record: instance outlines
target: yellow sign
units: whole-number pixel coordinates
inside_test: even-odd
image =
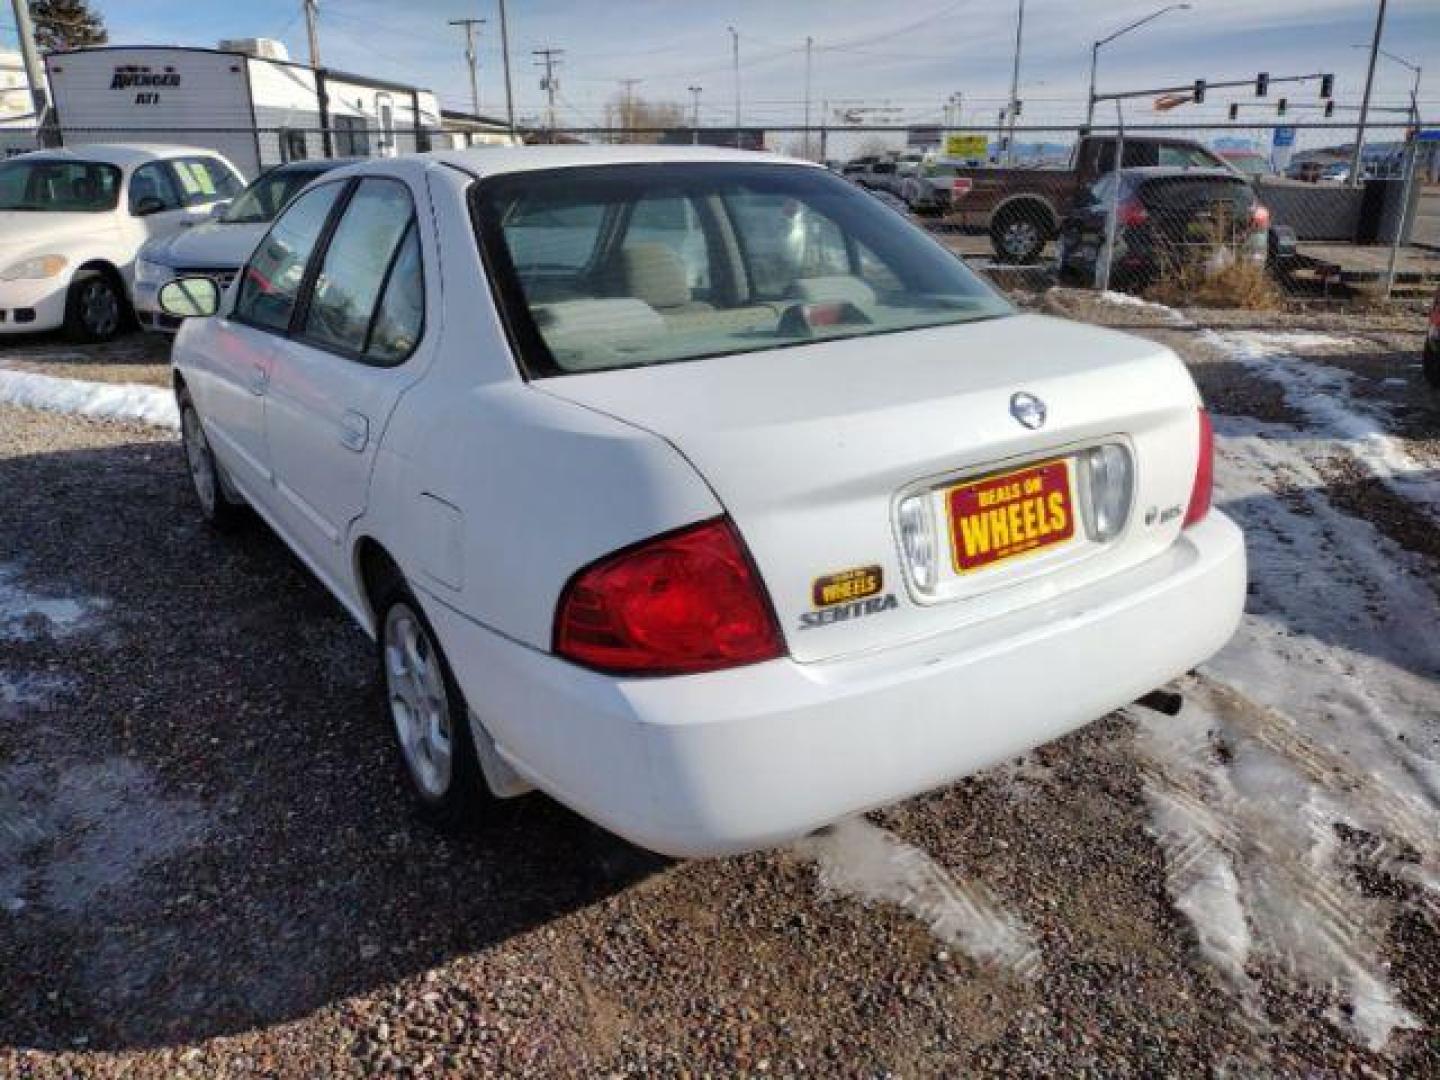
[[[944,139],[944,156],[948,158],[971,159],[985,159],[988,155],[988,136],[981,134],[947,133]]]

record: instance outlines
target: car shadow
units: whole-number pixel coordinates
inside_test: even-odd
[[[0,461],[0,685],[43,690],[0,704],[0,1046],[92,1050],[175,1045],[283,1022],[415,976],[603,900],[663,869],[667,860],[627,844],[537,794],[499,804],[466,834],[445,837],[418,821],[405,788],[373,684],[373,646],[276,537],[258,523],[220,537],[199,521],[175,441],[39,454]]]
[[[75,364],[80,366],[107,365],[126,366],[164,364],[168,363],[172,338],[168,336],[134,329],[121,334],[112,341],[100,344],[77,344],[58,331],[30,334],[0,335],[0,367],[9,361],[25,361],[51,365]]]

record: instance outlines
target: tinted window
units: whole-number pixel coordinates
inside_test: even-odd
[[[273,220],[275,216],[295,194],[323,171],[312,167],[273,171],[260,177],[245,190],[226,211],[223,220],[230,223],[261,223]]]
[[[1181,144],[1162,144],[1159,149],[1158,165],[1188,168],[1207,168],[1224,167],[1219,159],[1202,148]]]
[[[186,206],[201,205],[233,197],[240,192],[242,186],[232,172],[216,159],[196,157],[170,162],[182,204]]]
[[[117,207],[121,178],[120,170],[110,164],[34,159],[0,164],[0,210],[83,212],[109,211]]]
[[[129,207],[132,214],[149,213],[180,208],[180,196],[174,185],[168,163],[164,162],[154,162],[140,167],[132,174],[129,193]]]
[[[309,259],[331,211],[345,185],[331,182],[304,193],[280,216],[255,251],[243,273],[234,312],[237,319],[282,332],[288,328]]]
[[[348,353],[360,354],[365,351],[372,318],[394,256],[413,219],[413,205],[408,189],[401,183],[371,177],[361,182],[336,227],[315,282],[303,328],[303,337],[318,344]]]
[[[423,328],[424,291],[420,248],[416,226],[412,222],[399,249],[373,320],[366,356],[378,363],[393,364],[405,360],[417,345]]]
[[[935,241],[877,200],[824,170],[790,165],[692,164],[582,167],[499,176],[478,185],[475,198],[481,238],[523,365],[534,377],[772,350],[802,344],[953,324],[1010,314],[1008,304]],[[563,211],[565,218],[601,222],[587,237],[596,257],[564,264],[535,261],[529,236],[517,245],[511,237]],[[678,200],[649,210],[651,241],[630,245],[605,222],[623,221],[646,200]],[[692,271],[702,265],[723,288],[706,290]],[[681,246],[661,240],[680,237],[696,248],[694,259]]]

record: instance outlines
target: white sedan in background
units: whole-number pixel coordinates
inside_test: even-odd
[[[203,513],[223,526],[247,503],[270,523],[375,639],[388,719],[421,808],[438,823],[463,821],[492,797],[539,788],[634,842],[675,855],[713,855],[782,843],[843,817],[935,788],[1063,734],[1141,696],[1206,659],[1232,636],[1246,592],[1241,533],[1211,505],[1211,428],[1189,375],[1171,351],[1148,340],[1017,311],[922,231],[818,166],[717,149],[555,147],[453,152],[359,164],[323,177],[288,205],[223,299],[209,278],[178,279],[161,293],[171,315],[196,315],[179,330],[173,357],[187,458]]]
[[[134,264],[138,250],[149,240],[170,235],[211,215],[214,205],[231,199],[245,184],[233,165],[212,151],[181,146],[97,145],[26,153],[0,163],[0,334],[37,332],[62,328],[77,341],[108,341],[124,328],[131,305]]]
[[[161,286],[177,277],[196,274],[213,277],[223,292],[278,213],[296,193],[321,174],[350,163],[352,158],[307,160],[280,165],[263,173],[231,202],[215,204],[211,219],[194,227],[152,239],[141,249],[135,264],[134,304],[139,322],[146,329],[165,332],[177,329],[179,322],[160,311],[156,297]]]

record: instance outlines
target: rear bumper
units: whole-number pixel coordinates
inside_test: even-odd
[[[589,672],[493,633],[434,601],[426,604],[471,707],[484,722],[502,755],[528,780],[575,810],[640,845],[675,856],[709,856],[779,845],[843,817],[933,789],[1065,734],[1134,699],[1204,661],[1228,641],[1241,617],[1247,576],[1243,537],[1229,519],[1215,511],[1158,558],[1081,591],[956,633],[844,660],[802,664],[786,659],[727,672],[672,679],[617,679]]]

